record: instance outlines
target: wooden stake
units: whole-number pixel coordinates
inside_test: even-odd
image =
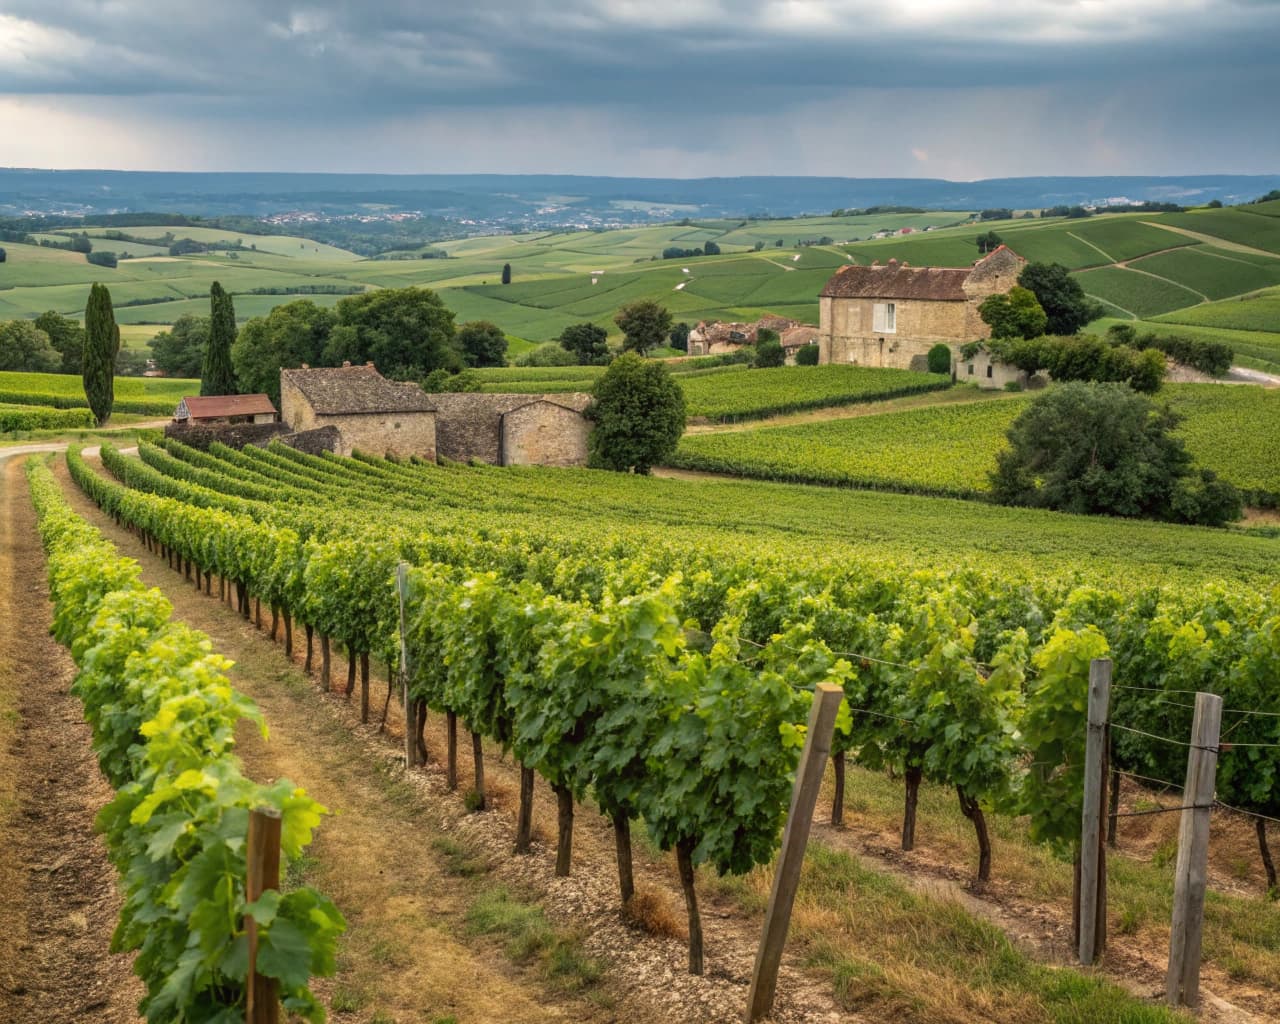
[[[447,746],[446,767],[446,783],[449,790],[456,790],[457,786],[457,714],[452,711],[446,711]]]
[[[256,901],[267,889],[279,889],[279,867],[281,844],[281,814],[274,807],[251,810],[248,829],[246,856],[246,902]],[[247,1024],[279,1024],[279,1003],[276,980],[258,975],[256,969],[258,946],[257,924],[251,916],[246,915],[245,921],[248,943]]]
[[[399,670],[403,686],[404,736],[406,767],[411,768],[418,764],[416,737],[417,716],[416,703],[409,693],[405,605],[407,589],[407,563],[402,561],[398,563],[396,576],[399,608]],[[321,639],[325,670],[325,678],[327,687],[329,657],[327,639],[323,637]]]
[[[486,798],[482,739],[479,733],[471,732],[473,757],[474,777],[475,810],[484,810],[486,806]]]
[[[535,775],[533,769],[522,764],[520,770],[520,791],[517,832],[515,851],[518,855],[530,853],[531,842],[533,803]]]
[[[370,701],[369,688],[369,655],[367,651],[362,651],[359,656],[360,660],[361,710],[361,723],[367,724],[369,716],[369,705]]]
[[[746,1018],[748,1022],[758,1021],[772,1012],[776,991],[777,977],[798,885],[808,836],[832,741],[836,716],[843,694],[841,687],[830,683],[820,683],[816,688],[784,833],[750,988]]]
[[[558,820],[558,837],[555,873],[556,877],[569,877],[571,870],[571,859],[574,813],[574,803],[572,793],[567,787],[554,786],[553,789],[557,798]]]
[[[1166,990],[1169,1005],[1195,1007],[1199,1001],[1199,981],[1211,809],[1215,794],[1217,759],[1222,709],[1222,697],[1201,692],[1196,697],[1181,817],[1174,885],[1174,900]]]
[[[1081,836],[1080,929],[1078,952],[1079,961],[1086,965],[1094,963],[1102,946],[1098,933],[1098,910],[1100,899],[1100,878],[1105,872],[1105,845],[1102,830],[1103,803],[1107,780],[1105,761],[1112,664],[1109,659],[1095,659],[1090,662]]]
[[[845,778],[846,780],[846,754],[842,751],[832,754],[832,759],[834,775],[834,792],[831,816],[831,825],[837,827],[843,825]]]

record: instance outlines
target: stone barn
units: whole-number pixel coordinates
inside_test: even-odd
[[[283,421],[295,433],[332,425],[338,430],[337,454],[350,456],[356,449],[373,455],[416,456],[433,461],[436,457],[436,408],[434,400],[416,384],[389,381],[379,374],[372,363],[354,366],[346,362],[342,367],[281,369],[281,402]]]
[[[989,337],[990,329],[980,318],[977,307],[990,295],[1009,292],[1026,262],[1002,244],[970,268],[912,267],[891,258],[886,265],[844,266],[829,279],[820,294],[819,362],[925,370],[927,351],[939,342],[950,345],[954,356],[963,344]]]
[[[184,396],[174,411],[173,422],[184,425],[218,425],[275,423],[279,416],[268,395],[259,393],[246,395],[206,396]]]
[[[587,462],[587,440],[591,425],[583,414],[592,401],[588,394],[516,394],[440,393],[432,396],[436,410],[437,451],[440,457],[460,462],[480,461],[500,466],[525,465],[563,466],[585,466]]]

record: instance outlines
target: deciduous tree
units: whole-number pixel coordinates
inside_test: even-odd
[[[1078,280],[1070,275],[1068,269],[1060,264],[1030,263],[1021,272],[1017,283],[1033,292],[1048,319],[1044,333],[1055,335],[1072,335],[1103,314],[1102,306],[1086,297]]]
[[[607,333],[604,328],[592,323],[578,323],[566,327],[561,333],[558,340],[561,346],[574,355],[576,362],[580,365],[594,365],[607,363],[610,355],[607,343]]]
[[[355,362],[373,361],[382,374],[395,379],[420,380],[436,368],[461,369],[464,363],[457,341],[453,314],[434,291],[424,288],[378,289],[344,298],[336,306],[337,323],[330,335],[324,354],[324,363],[337,366],[344,360]]]
[[[684,429],[686,408],[683,392],[664,364],[645,360],[635,353],[622,353],[597,381],[593,391],[594,402],[586,414],[595,423],[589,439],[590,466],[645,474],[674,451]]]
[[[661,346],[671,330],[672,319],[669,310],[652,300],[641,300],[622,306],[613,320],[624,333],[623,349],[644,355],[654,348]]]
[[[468,367],[498,367],[506,365],[506,354],[508,343],[504,332],[496,325],[487,321],[474,321],[463,324],[458,330],[457,340],[461,348],[464,359]]]
[[[333,312],[304,298],[276,307],[266,316],[249,320],[240,331],[232,348],[232,360],[236,378],[245,393],[267,393],[277,405],[280,400],[280,369],[297,368],[303,364],[318,365],[335,321]]]
[[[46,332],[40,329],[30,320],[20,319],[0,323],[0,370],[49,373],[59,369],[61,360],[58,352],[54,349]]]
[[[1029,289],[1015,285],[1007,294],[998,293],[987,297],[979,306],[979,315],[986,324],[991,327],[991,336],[998,339],[1011,338],[1034,338],[1044,334],[1048,321],[1047,315]]]
[[[80,374],[84,342],[84,329],[77,320],[62,316],[51,309],[35,319],[35,326],[47,334],[53,347],[60,355],[60,372],[71,374]]]
[[[189,378],[200,376],[209,337],[210,317],[185,314],[177,319],[168,331],[158,332],[148,343],[157,367],[170,376]]]

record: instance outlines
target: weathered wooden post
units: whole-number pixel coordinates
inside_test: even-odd
[[[1166,981],[1166,997],[1169,1005],[1195,1007],[1198,1001],[1204,907],[1207,881],[1207,867],[1211,808],[1215,797],[1216,771],[1223,698],[1217,695],[1200,692],[1196,697],[1180,825],[1174,884],[1174,896],[1169,963]]]
[[[402,561],[397,564],[397,589],[399,605],[399,631],[400,635],[399,670],[403,686],[404,728],[404,743],[406,768],[412,768],[417,764],[416,723],[416,703],[410,695],[408,671],[406,617],[405,608],[407,588],[407,563]]]
[[[821,683],[816,687],[805,741],[793,789],[792,798],[750,987],[746,1020],[754,1023],[772,1012],[776,991],[777,977],[798,885],[808,836],[832,741],[836,716],[843,693],[842,687],[829,683]]]
[[[1105,943],[1105,839],[1102,829],[1103,800],[1106,791],[1109,706],[1112,666],[1110,659],[1093,659],[1090,664],[1080,860],[1079,917],[1080,922],[1078,956],[1082,964],[1093,964]]]
[[[273,808],[262,808],[251,811],[248,829],[246,855],[246,902],[256,901],[266,890],[279,888],[279,867],[281,844],[281,813]],[[245,921],[248,943],[247,1024],[279,1024],[279,1002],[276,979],[260,976],[256,971],[258,948],[257,922],[248,914]]]

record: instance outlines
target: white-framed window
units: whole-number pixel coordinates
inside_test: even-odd
[[[883,333],[896,333],[896,303],[874,303],[873,308],[873,331]]]

